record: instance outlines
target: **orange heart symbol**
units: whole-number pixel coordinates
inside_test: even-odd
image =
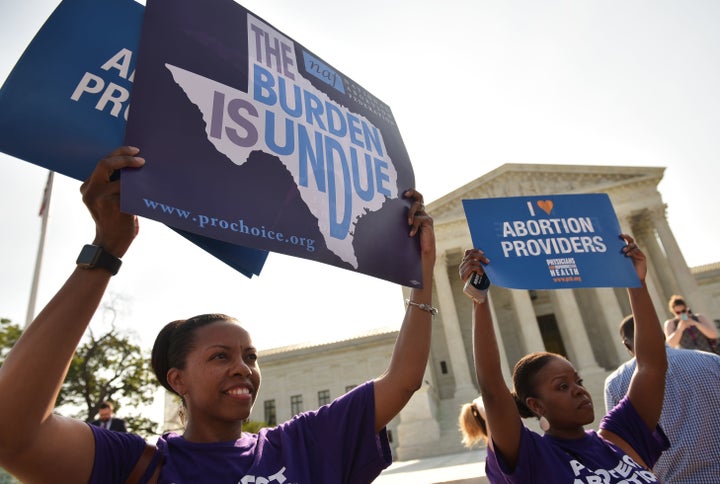
[[[553,200],[541,200],[536,202],[538,207],[543,210],[546,214],[550,215],[554,205],[552,201]]]

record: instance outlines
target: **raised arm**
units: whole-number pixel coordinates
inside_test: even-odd
[[[417,390],[421,387],[430,349],[432,314],[429,310],[432,305],[433,272],[436,256],[435,238],[432,219],[425,211],[422,195],[414,190],[408,190],[405,194],[405,198],[410,198],[414,201],[408,213],[409,237],[419,236],[421,249],[422,281],[422,289],[413,289],[410,296],[412,304],[408,304],[405,316],[394,348],[389,366],[385,373],[374,381],[375,407],[375,430],[378,431],[387,425],[402,409]]]
[[[76,268],[61,289],[27,328],[0,368],[0,419],[0,465],[25,482],[53,482],[59,479],[65,482],[87,482],[91,472],[94,458],[94,440],[91,432],[85,423],[53,414],[54,404],[76,348],[98,306],[111,276],[109,271],[102,269],[87,270]],[[134,156],[139,152],[134,148],[124,147],[116,150],[100,162],[90,177],[81,187],[82,196],[97,225],[94,243],[117,257],[123,256],[137,233],[137,218],[119,211],[119,181],[111,182],[110,177],[114,170],[124,167],[140,167],[145,161]]]
[[[650,430],[654,430],[659,420],[663,405],[667,359],[665,348],[665,338],[646,285],[647,265],[646,258],[629,235],[621,235],[627,244],[623,249],[626,256],[631,258],[641,282],[641,288],[627,288],[634,320],[635,328],[634,346],[636,361],[636,369],[633,375],[628,391],[628,396],[634,407]]]
[[[514,399],[503,378],[499,351],[488,300],[481,303],[473,302],[473,346],[475,369],[480,391],[484,404],[488,428],[492,428],[492,439],[493,449],[500,455],[510,468],[514,468],[518,455],[522,428],[521,419]],[[474,249],[467,250],[458,271],[462,281],[467,280],[473,272],[484,274],[483,264],[490,263],[481,250]]]

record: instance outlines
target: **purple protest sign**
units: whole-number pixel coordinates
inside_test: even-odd
[[[158,220],[177,229],[231,243],[314,260],[410,286],[420,286],[419,247],[417,240],[409,239],[406,218],[409,202],[401,197],[405,189],[415,186],[412,166],[389,107],[331,65],[238,4],[228,0],[152,0],[147,3],[126,136],[126,143],[141,147],[148,164],[141,170],[123,173],[122,209]]]

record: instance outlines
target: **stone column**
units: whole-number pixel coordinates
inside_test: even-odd
[[[441,319],[448,348],[451,365],[456,384],[455,393],[455,398],[464,401],[469,401],[476,397],[477,393],[470,372],[470,367],[467,357],[460,327],[454,296],[447,271],[447,262],[446,253],[442,253],[437,258],[434,272],[435,286],[439,301],[441,301]]]
[[[493,321],[493,325],[499,350],[499,354],[501,361],[501,369],[506,382],[509,388],[512,388],[512,369],[509,364],[505,347],[494,307],[493,301],[490,294],[492,290],[488,292],[488,299],[490,306],[490,310]]]
[[[699,287],[687,264],[667,221],[664,205],[650,211],[650,216],[654,225],[657,230],[658,236],[665,250],[668,264],[674,275],[678,285],[679,293],[685,297],[685,299],[691,307],[704,308],[709,308],[710,305],[702,291],[700,291]]]
[[[659,320],[662,325],[666,317],[662,317],[668,314],[669,310],[667,308],[667,299],[662,292],[657,286],[656,279],[657,281],[656,275],[648,273],[646,280],[646,284],[655,310]]]
[[[594,291],[603,318],[609,331],[618,360],[618,362],[623,362],[629,359],[630,355],[620,339],[619,330],[620,323],[625,317],[618,302],[615,292],[612,288],[596,288]]]
[[[408,460],[427,455],[428,449],[436,448],[439,443],[441,431],[437,418],[437,403],[428,385],[424,384],[416,391],[400,413],[400,421],[397,427],[397,433],[398,445],[396,449],[398,460]]]
[[[589,370],[599,369],[599,365],[595,359],[589,339],[583,323],[582,316],[573,292],[569,289],[561,289],[551,291],[551,297],[553,301],[554,309],[558,317],[559,328],[568,351],[570,359],[574,362],[578,371],[586,372]]]
[[[524,344],[526,353],[538,352],[545,351],[545,347],[537,321],[537,319],[528,290],[516,290],[512,289],[510,291],[514,308],[518,319],[519,326]]]
[[[655,278],[655,282],[665,296],[663,299],[667,299],[675,290],[674,288],[678,286],[676,278],[668,259],[668,255],[658,241],[655,230],[655,223],[648,211],[647,210],[635,217],[634,229],[639,239],[638,244],[645,254],[648,260],[648,265],[649,273]]]
[[[647,241],[647,234],[642,231],[647,231],[648,223],[643,221],[643,217],[627,217],[625,221],[630,233],[635,239],[648,258],[648,273],[646,279],[646,284],[657,315],[662,315],[667,314],[666,303],[667,305],[667,299],[662,290],[662,286],[660,283],[660,275],[658,272],[658,267],[666,267],[665,258],[663,254],[659,260],[653,258],[651,254],[647,252],[646,244],[657,246],[653,232],[652,241]]]

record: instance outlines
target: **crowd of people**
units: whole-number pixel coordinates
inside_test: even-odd
[[[425,210],[422,194],[413,189],[406,190],[408,236],[417,238],[421,254],[422,288],[412,290],[387,370],[322,407],[256,433],[243,432],[243,425],[258,397],[262,381],[257,351],[250,334],[236,318],[222,314],[204,314],[166,324],[157,336],[150,359],[158,382],[181,399],[184,417],[184,432],[162,434],[154,444],[126,431],[123,420],[114,418],[112,403],[106,401],[92,425],[56,414],[53,407],[75,350],[123,257],[138,233],[138,217],[119,211],[120,180],[112,174],[121,169],[141,169],[144,161],[136,147],[120,147],[101,161],[81,188],[83,199],[96,224],[94,243],[83,248],[76,267],[63,286],[22,335],[0,368],[0,394],[13,397],[0,399],[0,465],[25,482],[236,482],[371,483],[392,461],[386,427],[421,386],[430,351],[433,316],[438,312],[431,301],[436,253],[433,220]],[[640,280],[640,287],[626,289],[633,314],[622,322],[619,335],[633,358],[606,379],[605,414],[597,431],[584,428],[594,422],[596,406],[579,373],[568,358],[548,351],[528,354],[515,364],[510,390],[504,380],[489,298],[473,299],[472,332],[474,365],[480,396],[460,409],[459,421],[465,446],[487,446],[486,475],[491,482],[710,482],[720,476],[720,449],[712,424],[718,420],[720,356],[714,355],[717,332],[711,322],[690,310],[682,296],[673,296],[669,306],[675,317],[661,325],[646,286],[647,260],[631,236],[622,234],[625,245],[619,257],[629,257]],[[480,248],[467,249],[457,272],[461,281],[483,273],[490,262]],[[523,418],[537,418],[542,435],[523,425]]]

